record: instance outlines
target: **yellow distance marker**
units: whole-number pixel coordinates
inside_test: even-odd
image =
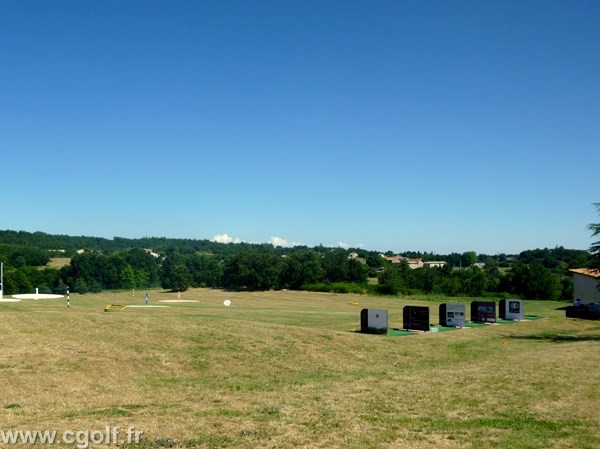
[[[128,307],[125,305],[114,304],[110,304],[106,306],[105,305],[104,312],[119,311],[125,310]]]

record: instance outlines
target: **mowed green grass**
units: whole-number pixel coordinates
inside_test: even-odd
[[[144,304],[144,292],[130,292],[71,295],[71,308],[67,309],[65,299],[0,303],[0,429],[96,430],[108,427],[133,427],[145,433],[140,445],[127,447],[246,448],[598,448],[600,439],[600,322],[565,319],[562,302],[525,302],[525,314],[546,317],[540,320],[398,337],[358,334],[361,308],[388,308],[391,327],[401,327],[403,305],[430,305],[433,324],[438,322],[438,303],[413,297],[398,299],[300,292],[237,293],[200,289],[182,293],[181,299],[194,299],[197,303],[159,303],[161,299],[177,300],[177,293],[150,292],[150,303],[171,306],[103,313],[106,303]],[[231,307],[222,306],[225,299],[233,301]]]

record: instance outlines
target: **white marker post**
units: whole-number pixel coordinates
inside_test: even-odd
[[[148,292],[146,292],[145,299],[145,303],[147,306],[149,302],[148,293]]]
[[[3,262],[0,262],[0,300],[4,299],[3,298]]]
[[[69,289],[67,286],[67,307],[70,308],[70,296]]]

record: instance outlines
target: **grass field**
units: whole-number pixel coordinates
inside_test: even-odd
[[[58,269],[63,267],[69,265],[71,260],[70,258],[62,257],[53,257],[55,258],[51,258],[51,259],[46,266],[48,268],[54,268]]]
[[[390,327],[401,327],[403,305],[430,305],[433,323],[437,323],[438,302],[302,292],[234,293],[200,289],[183,293],[180,298],[199,302],[159,303],[161,299],[177,299],[177,293],[150,292],[150,303],[171,306],[167,308],[130,308],[121,312],[103,313],[106,303],[144,304],[144,292],[130,292],[72,295],[69,310],[64,300],[28,301],[0,304],[0,429],[75,431],[132,427],[144,432],[139,444],[120,442],[120,447],[243,448],[590,448],[600,448],[600,322],[565,319],[562,302],[526,301],[525,314],[545,317],[538,320],[408,336],[365,335],[358,333],[360,308],[389,308]],[[224,298],[232,301],[231,307],[223,307]]]

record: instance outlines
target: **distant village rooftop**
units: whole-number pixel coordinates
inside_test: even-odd
[[[571,269],[569,270],[570,272],[578,274],[595,278],[600,278],[600,271],[598,270],[594,270],[587,268],[574,268],[576,269]]]
[[[382,254],[381,256],[385,258],[389,262],[392,264],[399,264],[403,262],[406,262],[410,268],[414,269],[419,268],[426,268],[443,267],[447,265],[447,262],[443,261],[424,261],[420,258],[407,258],[399,255],[395,256],[386,256]]]

